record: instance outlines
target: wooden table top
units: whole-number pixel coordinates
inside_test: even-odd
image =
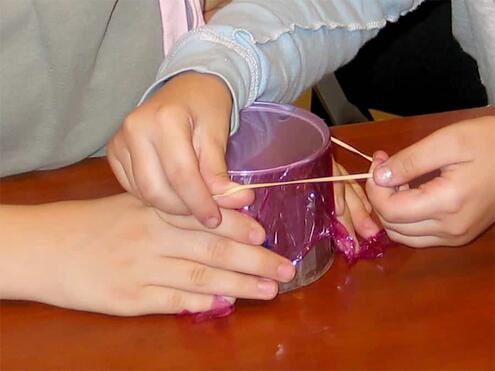
[[[339,256],[327,274],[311,286],[281,295],[271,302],[240,300],[233,316],[197,324],[189,317],[158,315],[124,318],[61,309],[36,303],[4,301],[0,305],[0,369],[76,368],[81,369],[111,368],[128,369],[166,368],[173,369],[349,369],[494,369],[495,228],[493,227],[469,245],[461,248],[434,248],[419,250],[399,246],[388,250],[383,259],[359,262],[351,267]],[[1,180],[1,200],[5,203],[35,203],[65,199],[80,199],[114,194],[121,191],[104,160],[92,159],[61,170],[28,174]],[[444,125],[459,120],[488,114],[495,115],[494,107],[339,127],[334,129],[332,134],[369,153],[379,148],[394,152]],[[368,164],[360,158],[337,150],[338,159],[351,171],[366,171]]]

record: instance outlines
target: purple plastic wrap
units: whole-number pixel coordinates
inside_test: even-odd
[[[350,264],[361,258],[368,259],[382,257],[385,249],[391,244],[384,230],[366,240],[359,240],[359,251],[355,241],[334,215],[333,183],[307,183],[256,189],[256,202],[242,210],[257,220],[264,226],[266,233],[265,247],[291,260],[296,268],[296,275],[290,283],[280,284],[279,292],[284,292],[312,283],[323,275],[329,268],[333,261],[334,250],[343,254]],[[227,154],[230,177],[240,184],[266,183],[332,176],[332,163],[330,135],[328,128],[322,120],[311,113],[289,105],[265,103],[257,103],[241,112],[241,123],[239,131],[230,139]],[[196,322],[229,315],[235,308],[218,295],[211,311],[193,314]]]
[[[267,236],[264,246],[277,253],[290,259],[296,267],[296,276],[292,282],[280,285],[280,293],[312,283],[330,268],[333,256],[333,249],[344,254],[349,263],[361,258],[371,259],[383,256],[384,249],[391,244],[384,230],[366,240],[359,240],[359,250],[354,240],[334,215],[333,183],[309,183],[256,189],[256,202],[243,210],[258,221],[265,227]],[[328,128],[322,120],[311,113],[289,105],[265,103],[257,103],[242,111],[240,129],[230,140],[227,153],[230,178],[241,184],[278,182],[332,176],[331,142]]]
[[[331,236],[337,251],[343,254],[348,262],[352,264],[353,263],[360,259],[374,259],[383,257],[385,249],[393,245],[392,243],[385,231],[386,230],[381,230],[375,235],[367,239],[359,239],[359,249],[357,249],[357,245],[355,240],[348,232],[343,224],[339,222],[335,216],[332,217],[332,232]]]
[[[235,310],[235,306],[222,296],[215,295],[213,299],[212,308],[207,311],[194,313],[189,311],[185,310],[178,314],[180,316],[193,316],[194,322],[198,323],[210,320],[215,318],[219,318],[228,316],[232,314]]]
[[[323,121],[311,113],[292,106],[263,103],[258,103],[242,111],[240,129],[230,140],[227,153],[227,158],[231,179],[241,184],[287,181],[307,178],[331,176],[332,170],[329,134],[328,128]],[[333,186],[328,183],[313,183],[256,189],[256,202],[243,210],[260,222],[265,228],[267,236],[264,246],[277,253],[290,259],[296,267],[296,277],[290,283],[279,286],[282,292],[308,284],[319,278],[330,267],[333,257],[331,231],[333,209]]]

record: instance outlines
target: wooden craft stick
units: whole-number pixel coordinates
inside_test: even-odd
[[[250,189],[265,188],[278,186],[291,185],[311,183],[317,183],[332,182],[343,181],[372,178],[372,173],[364,173],[358,174],[336,176],[316,178],[297,180],[281,182],[267,183],[259,183],[247,184],[236,186],[219,195],[214,195],[213,198],[216,199],[233,194],[242,190]]]
[[[283,182],[265,183],[259,183],[240,185],[234,187],[221,194],[215,195],[212,197],[216,199],[233,194],[242,190],[272,187],[279,186],[312,183],[334,182],[372,178],[372,173],[363,173],[361,174],[345,175],[317,178],[297,180]],[[352,146],[333,137],[330,137],[331,141],[344,148],[363,157],[371,162],[373,161],[372,157],[368,156]]]
[[[357,154],[371,162],[373,161],[372,157],[369,156],[359,151],[359,150],[352,146],[344,142],[343,142],[336,138],[332,137],[331,136],[331,141],[345,149]]]

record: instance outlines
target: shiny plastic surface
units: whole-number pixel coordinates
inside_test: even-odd
[[[287,181],[316,177],[331,176],[332,171],[328,128],[323,121],[311,113],[292,106],[263,103],[258,103],[242,111],[240,129],[230,140],[227,153],[230,178],[241,184]],[[333,212],[333,188],[331,183],[294,185],[257,189],[255,202],[243,210],[260,222],[265,228],[267,236],[264,246],[277,253],[290,259],[296,267],[297,273],[295,279],[288,284],[281,285],[280,292],[287,291],[310,283],[318,278],[329,268],[333,256],[331,239],[331,223]]]

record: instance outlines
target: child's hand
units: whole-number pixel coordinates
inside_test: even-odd
[[[413,247],[439,246],[443,245],[452,246],[466,244],[477,236],[495,221],[495,115],[462,122],[445,127],[389,158],[383,151],[375,154],[375,165],[379,165],[374,172],[374,179],[367,182],[367,191],[370,201],[380,217],[391,239]],[[440,170],[440,174],[433,179],[415,189],[409,189],[408,181],[435,170]]]
[[[148,204],[166,213],[187,215],[192,213],[203,225],[214,229],[221,221],[220,209],[211,195],[225,192],[232,185],[227,175],[225,155],[230,126],[231,102],[231,95],[226,85],[218,77],[192,72],[182,74],[169,81],[155,94],[129,115],[111,141],[108,148],[108,159],[117,178],[125,189]],[[252,191],[243,191],[219,200],[220,206],[228,208],[240,208],[252,202],[253,195]]]
[[[348,181],[344,182],[337,182],[333,183],[334,189],[335,212],[338,220],[345,226],[358,245],[358,240],[355,233],[366,239],[374,235],[379,232],[379,228],[370,216],[372,209],[364,191],[358,183],[354,181]],[[335,176],[348,174],[345,168],[333,160],[333,173]]]
[[[232,302],[236,298],[272,299],[278,293],[276,280],[286,282],[292,279],[295,271],[290,261],[260,246],[264,239],[264,230],[254,220],[236,211],[222,209],[223,221],[214,232],[204,227],[193,216],[177,216],[159,213],[128,194],[90,201],[66,202],[36,206],[8,206],[0,208],[0,220],[8,219],[11,226],[0,236],[0,293],[2,298],[33,300],[68,308],[120,315],[135,315],[155,313],[178,313],[184,310],[195,312],[211,309],[214,294],[225,296]],[[15,230],[24,227],[24,231]]]

